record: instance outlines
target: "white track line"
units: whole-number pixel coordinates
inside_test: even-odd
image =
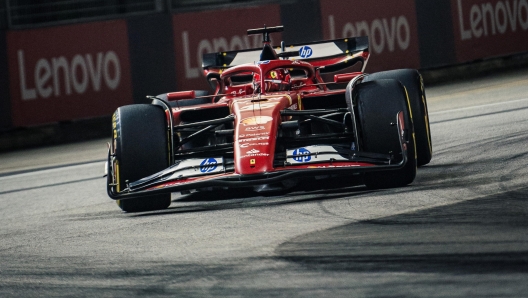
[[[434,115],[446,113],[450,113],[459,111],[468,110],[485,107],[492,106],[502,105],[521,102],[528,101],[528,98],[522,98],[524,99],[520,99],[508,101],[493,103],[467,107],[441,111],[433,112],[429,113],[429,115]]]

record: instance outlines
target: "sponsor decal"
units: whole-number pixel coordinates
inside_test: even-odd
[[[298,104],[296,103],[287,108],[288,109],[293,110],[297,110],[298,108]]]
[[[43,58],[39,59],[34,67],[34,71],[28,71],[29,74],[33,73],[35,77],[30,79],[26,74],[25,59],[23,50],[18,50],[17,55],[20,79],[20,88],[22,100],[30,100],[39,98],[58,97],[62,96],[64,90],[64,95],[79,94],[83,94],[90,89],[96,92],[100,91],[103,86],[111,90],[115,90],[119,85],[122,73],[118,56],[114,51],[100,52],[93,55],[89,53],[84,55],[76,54],[69,62],[64,56],[54,57],[48,60]],[[34,86],[29,83],[34,81]]]
[[[58,121],[109,115],[119,106],[130,104],[132,100],[132,94],[126,21],[122,20],[79,24],[36,29],[7,31],[7,38],[11,102],[14,126],[39,124]]]
[[[242,139],[238,140],[239,143],[244,142],[257,141],[264,140],[268,140],[269,138],[269,136],[259,136],[261,137],[257,137]]]
[[[206,158],[208,159],[204,159],[200,164],[200,172],[204,173],[208,173],[214,171],[217,167],[218,163],[216,159],[214,158]]]
[[[451,0],[452,17],[455,40],[456,55],[459,62],[464,62],[487,57],[505,55],[520,52],[525,52],[528,47],[528,0]]]
[[[171,176],[164,179],[163,180],[181,179],[187,177],[195,176],[204,174],[219,173],[223,172],[223,157],[214,157],[205,159],[197,158],[193,158],[177,161],[176,164],[165,170],[163,172],[167,174],[172,172]]]
[[[299,148],[293,151],[293,160],[299,162],[307,162],[311,160],[311,155],[310,157],[311,152],[308,149],[304,148]]]
[[[262,132],[258,133],[253,133],[241,134],[240,133],[239,138],[250,137],[265,135],[269,135],[269,133],[267,132]]]
[[[267,142],[261,142],[259,143],[247,143],[247,144],[245,143],[240,145],[240,148],[247,148],[253,146],[266,146],[270,144]]]
[[[241,95],[246,93],[245,89],[240,88],[238,91],[239,92],[235,91],[230,92],[230,94],[235,95]]]
[[[251,127],[247,127],[246,126],[245,131],[254,131],[263,130],[266,128],[263,126],[249,126]]]
[[[504,35],[507,31],[514,32],[518,30],[528,30],[528,0],[516,0],[490,1],[482,3],[474,3],[469,9],[464,12],[461,0],[457,0],[457,6],[459,22],[460,35],[462,40],[485,37],[489,35]]]
[[[295,149],[286,149],[287,158],[287,162],[292,163],[317,162],[328,162],[332,163],[334,161],[349,161],[349,159],[340,155],[334,147],[330,145],[315,145],[311,146],[308,146]]]
[[[260,153],[260,151],[253,148],[254,149],[249,150],[246,154],[253,154]]]
[[[354,2],[355,10],[346,9],[351,3],[347,0],[321,0],[321,13],[323,20],[323,31],[325,39],[348,38],[358,36],[369,36],[370,52],[373,56],[367,67],[370,72],[398,68],[418,68],[420,64],[415,0],[403,0],[399,1],[383,0],[372,1],[364,0],[358,0]]]
[[[260,61],[256,62],[256,65],[265,64],[269,64],[270,62],[270,60],[266,60],[264,61]]]
[[[326,165],[320,166],[322,165],[316,166],[307,166],[307,168],[337,168],[354,167],[359,167],[362,165],[356,164],[351,164],[347,165]]]
[[[209,86],[203,77],[202,64],[202,54],[207,53],[241,50],[256,48],[262,48],[262,35],[247,36],[240,28],[260,28],[264,24],[280,24],[280,5],[261,5],[247,8],[226,9],[219,13],[215,11],[207,11],[173,14],[172,18],[175,48],[177,77],[182,79],[177,80],[177,90],[200,90]],[[282,41],[281,33],[271,34],[272,44],[278,43],[273,41]],[[204,20],[211,24],[222,24],[222,26],[207,26],[207,30],[202,30]],[[236,22],[225,22],[225,20],[236,20]]]
[[[249,126],[260,125],[265,124],[273,120],[273,118],[268,116],[252,116],[254,117],[249,117],[241,120],[241,124],[242,124],[245,126]]]
[[[267,153],[256,153],[254,154],[248,154],[241,156],[241,158],[254,157],[266,157],[270,155]]]
[[[262,103],[258,102],[260,103],[255,103],[247,105],[239,109],[241,111],[262,110],[272,108],[276,106],[280,102],[270,102]]]
[[[308,46],[304,46],[300,48],[299,53],[301,58],[308,58],[312,56],[313,52],[312,48]]]

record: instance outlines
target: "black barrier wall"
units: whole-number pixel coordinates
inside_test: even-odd
[[[453,28],[451,20],[451,4],[449,0],[436,0],[432,1],[420,0],[415,1],[418,26],[418,31],[420,55],[420,68],[429,68],[455,64],[456,62]]]
[[[12,127],[11,110],[9,91],[8,64],[7,63],[7,52],[6,37],[5,35],[6,31],[0,29],[0,130],[4,130]]]
[[[148,103],[151,102],[144,97],[147,95],[155,95],[176,90],[176,77],[174,47],[172,27],[172,16],[168,14],[157,14],[131,18],[127,20],[129,43],[132,78],[133,98],[134,103]]]
[[[306,0],[304,1],[297,1],[293,3],[283,4],[280,6],[281,20],[286,30],[283,33],[283,39],[286,44],[291,44],[315,41],[323,39],[323,32],[322,34],[320,7],[318,0]]]
[[[375,0],[294,0],[284,4],[271,3],[265,4],[225,6],[220,10],[203,10],[163,12],[121,19],[18,30],[0,31],[0,130],[21,126],[37,125],[64,120],[72,120],[109,115],[118,105],[150,102],[144,96],[174,91],[208,88],[202,73],[200,57],[204,53],[260,47],[262,43],[258,36],[246,36],[246,29],[284,24],[286,30],[273,36],[288,43],[298,43],[356,35],[369,35],[371,39],[371,59],[366,72],[408,67],[423,69],[453,65],[490,58],[528,52],[528,0]],[[38,74],[42,90],[35,90],[35,69],[40,58],[50,65],[57,62],[57,76]],[[38,119],[41,115],[53,114],[57,117]],[[24,77],[20,73],[22,59],[25,64]],[[80,107],[75,115],[71,106]],[[37,99],[33,98],[37,91],[41,96]],[[21,91],[26,91],[26,97],[20,95]],[[65,89],[65,80],[71,84]],[[99,106],[94,105],[94,99],[98,100]],[[74,75],[70,80],[67,71]],[[88,115],[85,110],[93,110]],[[47,92],[53,88],[53,94]],[[25,84],[20,83],[22,77]]]

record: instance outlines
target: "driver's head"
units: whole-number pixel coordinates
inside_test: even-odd
[[[290,76],[288,72],[284,69],[279,68],[271,71],[266,75],[265,80],[265,89],[267,92],[280,91],[289,90],[290,86]]]
[[[266,79],[271,80],[284,80],[285,74],[285,73],[284,69],[274,69],[267,74]]]

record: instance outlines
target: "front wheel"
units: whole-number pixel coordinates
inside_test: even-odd
[[[169,167],[168,135],[166,117],[164,110],[160,106],[145,104],[125,106],[118,108],[113,116],[113,145],[115,149],[115,160],[114,169],[117,183],[116,188],[117,192],[123,191],[127,182],[132,182],[148,176]],[[136,212],[158,210],[168,208],[171,203],[171,194],[160,194],[131,199],[117,200],[117,204],[124,212]]]
[[[400,144],[400,136],[396,122],[397,114],[403,110],[404,122],[404,136],[407,148],[407,163],[400,169],[364,173],[364,182],[367,187],[373,189],[399,187],[410,184],[416,177],[416,162],[415,143],[413,125],[410,115],[410,110],[407,96],[404,88],[401,83],[395,80],[376,80],[361,83],[353,89],[355,104],[354,112],[356,115],[360,145],[361,151],[392,155],[396,161],[403,159]]]
[[[432,146],[429,121],[426,98],[425,92],[421,75],[416,69],[398,69],[370,74],[364,81],[368,81],[384,79],[393,79],[399,81],[406,89],[408,95],[411,112],[411,117],[413,122],[416,140],[417,162],[417,166],[425,165],[429,163],[432,157]]]

